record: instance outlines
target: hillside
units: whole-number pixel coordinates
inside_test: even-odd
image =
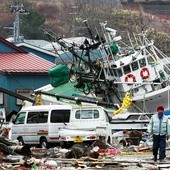
[[[123,6],[120,2],[120,0],[83,0],[79,0],[75,1],[71,0],[52,0],[48,1],[44,0],[18,0],[19,4],[23,3],[26,10],[31,13],[31,12],[35,11],[44,17],[45,21],[40,27],[35,29],[49,29],[55,33],[58,37],[62,36],[66,37],[77,36],[89,36],[88,31],[84,27],[82,21],[86,19],[92,29],[93,33],[100,32],[99,23],[107,21],[107,26],[108,26],[120,31],[136,32],[140,32],[144,30],[150,29],[155,36],[154,37],[152,33],[153,38],[157,40],[162,40],[157,44],[162,44],[162,48],[166,53],[170,53],[168,45],[170,41],[169,39],[170,31],[170,21],[163,18],[163,19],[153,13],[146,12],[140,8],[132,8],[132,6]],[[10,0],[0,0],[1,5],[0,8],[0,22],[1,20],[0,36],[7,37],[12,34],[12,30],[2,28],[4,27],[12,27],[15,17],[15,13],[11,13],[11,5],[16,5]],[[25,34],[27,32],[21,30],[21,34],[28,38]],[[156,32],[161,32],[161,37],[157,36],[160,35]],[[34,39],[34,34],[32,34],[31,38]],[[21,18],[26,17],[23,14]],[[22,24],[22,18],[19,22]],[[28,32],[31,29],[27,28]],[[161,43],[163,39],[165,42]],[[29,27],[26,24],[25,27]],[[34,29],[32,32],[35,33]],[[33,29],[34,27],[30,28]]]
[[[38,12],[45,17],[44,27],[50,29],[56,33],[60,34],[64,34],[66,36],[71,36],[75,34],[83,34],[83,25],[81,21],[87,19],[91,22],[97,24],[102,21],[102,22],[107,21],[110,23],[114,20],[121,22],[116,16],[111,17],[111,14],[114,13],[113,10],[125,9],[128,10],[130,15],[134,15],[132,13],[133,7],[122,6],[119,0],[115,0],[114,2],[110,1],[96,0],[80,0],[75,3],[75,1],[63,0],[52,0],[48,1],[44,0],[35,0],[37,1],[29,0],[20,0],[20,4],[23,3],[25,8],[28,12],[34,11]],[[0,8],[1,12],[0,13],[1,29],[1,33],[6,35],[2,28],[3,27],[12,26],[14,20],[15,14],[11,12],[11,5],[15,5],[9,0],[0,0],[1,5]],[[164,32],[170,33],[169,25],[168,21],[162,20],[154,14],[149,14],[144,11],[140,11],[140,8],[139,13],[143,13],[144,20],[148,20],[146,24],[150,24],[151,27],[155,26],[155,28]],[[159,24],[157,25],[154,24],[159,22]],[[135,20],[132,17],[131,20]],[[121,27],[116,29],[122,29]],[[133,24],[137,24],[137,22]]]

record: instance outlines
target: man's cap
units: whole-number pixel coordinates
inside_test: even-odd
[[[158,106],[157,109],[157,111],[164,111],[164,107],[162,106]]]

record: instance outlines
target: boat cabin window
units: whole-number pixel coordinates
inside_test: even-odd
[[[50,122],[53,123],[68,123],[70,119],[70,110],[52,110],[51,113]]]
[[[125,66],[123,68],[124,74],[127,74],[131,72],[130,65]]]
[[[150,56],[147,58],[149,65],[153,65],[157,63],[155,62],[153,57]],[[155,58],[155,60],[156,60],[156,59]]]
[[[121,69],[119,69],[117,70],[117,74],[120,78],[123,74],[123,73]]]
[[[139,68],[138,63],[136,60],[135,63],[134,61],[131,65],[132,67],[132,71],[134,71],[138,69]]]
[[[149,120],[149,117],[146,115],[141,115],[139,119],[140,120]]]
[[[139,119],[139,115],[129,115],[127,118],[127,120],[138,120]]]
[[[140,68],[144,67],[145,65],[146,67],[146,62],[145,58],[141,59],[139,61]]]
[[[97,110],[78,110],[77,112],[76,110],[75,117],[77,119],[95,119],[99,118],[99,111]]]

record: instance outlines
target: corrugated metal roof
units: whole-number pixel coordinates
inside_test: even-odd
[[[24,39],[24,42],[30,44],[30,45],[34,45],[34,46],[42,48],[43,47],[49,43],[49,41],[43,40],[32,40]]]
[[[21,73],[19,74],[28,73],[47,73],[49,69],[56,65],[54,64],[31,53],[0,53],[0,72],[3,73],[7,72],[14,73]]]
[[[16,52],[21,53],[19,52],[24,53],[28,53],[26,51],[21,48],[20,48],[16,46],[12,43],[8,41],[2,37],[0,37],[0,43],[1,43],[7,46],[12,49],[15,49]],[[4,49],[2,47],[1,52],[2,54]],[[6,52],[5,50],[4,52]],[[8,52],[7,51],[7,53],[8,53]]]
[[[26,47],[34,50],[42,52],[42,53],[50,55],[55,57],[56,59],[57,55],[53,52],[51,52],[45,49],[43,49],[39,47],[35,46],[31,44],[25,43],[26,42],[22,43],[16,44],[17,47],[22,47],[20,48],[25,47]]]

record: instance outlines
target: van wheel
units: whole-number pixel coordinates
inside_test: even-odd
[[[43,148],[47,148],[48,147],[48,143],[46,138],[42,138],[41,140],[40,138],[40,147]]]
[[[126,141],[122,139],[119,143],[119,144],[121,148],[126,147]]]
[[[19,145],[23,146],[24,145],[24,141],[22,137],[20,137],[17,139],[19,143]]]

